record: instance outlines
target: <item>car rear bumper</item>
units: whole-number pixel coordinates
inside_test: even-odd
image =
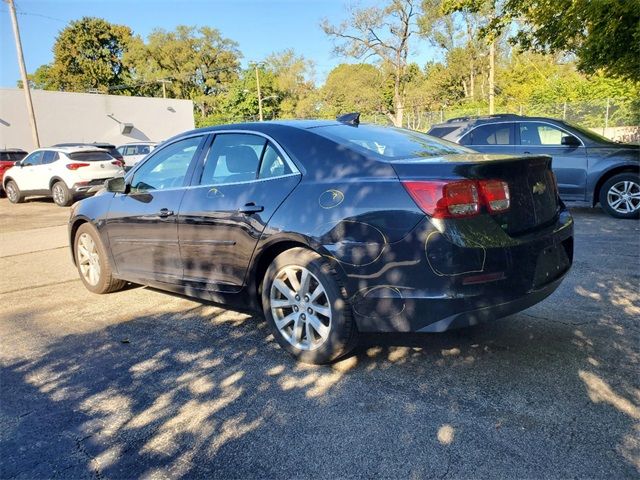
[[[79,196],[86,195],[90,195],[95,193],[103,187],[105,182],[109,178],[103,178],[99,179],[95,179],[90,181],[77,183],[72,186],[71,190],[74,194]]]
[[[563,211],[556,224],[504,247],[478,248],[465,248],[454,245],[444,238],[437,237],[438,233],[423,231],[419,238],[431,235],[439,242],[423,246],[420,259],[414,257],[414,266],[406,266],[411,256],[402,252],[411,251],[407,246],[391,245],[386,253],[394,258],[393,262],[406,265],[394,275],[393,268],[385,271],[385,277],[399,280],[393,283],[385,282],[359,291],[351,298],[358,329],[363,332],[438,332],[477,324],[481,322],[506,316],[523,310],[543,300],[556,290],[570,269],[573,259],[573,222],[568,212]]]

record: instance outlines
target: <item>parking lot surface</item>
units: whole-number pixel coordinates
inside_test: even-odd
[[[637,478],[640,473],[640,222],[610,219],[599,210],[575,209],[576,249],[574,268],[559,290],[544,302],[521,313],[476,327],[441,334],[369,336],[352,356],[327,368],[297,364],[276,345],[263,320],[139,286],[102,297],[85,291],[70,260],[66,236],[67,210],[41,199],[15,206],[2,199],[0,203],[0,368],[0,478],[177,478],[181,477],[270,478],[348,477],[473,478]]]

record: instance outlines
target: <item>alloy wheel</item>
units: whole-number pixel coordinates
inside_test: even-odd
[[[607,201],[610,207],[617,212],[623,214],[628,214],[637,211],[640,207],[640,185],[634,181],[624,180],[612,185],[607,193]]]
[[[77,258],[81,274],[87,283],[93,286],[97,285],[100,279],[101,269],[99,260],[99,256],[96,244],[92,237],[86,233],[82,233],[79,238],[77,244]]]
[[[284,338],[295,348],[308,351],[317,349],[328,339],[331,328],[332,315],[328,297],[325,288],[314,274],[302,266],[286,266],[277,273],[273,282],[270,293],[270,309],[277,328]]]
[[[12,182],[9,182],[6,186],[6,193],[8,198],[12,203],[16,203],[19,194],[18,193],[16,189],[16,188]]]
[[[66,200],[66,196],[63,187],[58,183],[54,184],[52,191],[54,202],[60,205],[64,204]]]

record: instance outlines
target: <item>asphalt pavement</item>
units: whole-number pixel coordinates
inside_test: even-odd
[[[640,222],[611,219],[598,210],[573,209],[576,225],[575,267],[555,295],[525,312],[479,326],[441,334],[367,336],[352,356],[327,368],[297,364],[275,343],[262,319],[137,286],[102,297],[85,291],[70,260],[66,236],[67,210],[42,199],[15,206],[1,199],[0,212],[0,478],[341,478],[638,478],[640,470]]]

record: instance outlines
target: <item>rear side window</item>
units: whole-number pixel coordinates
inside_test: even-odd
[[[513,145],[514,143],[513,123],[501,123],[497,124],[486,124],[475,128],[460,139],[460,143],[463,145],[483,145],[487,146],[494,145]]]
[[[76,152],[67,154],[68,158],[75,161],[106,161],[114,159],[110,154],[104,151],[98,150],[96,151]]]
[[[266,139],[257,135],[245,134],[217,134],[205,160],[204,168],[201,178],[200,185],[213,185],[233,183],[247,181],[256,179],[261,158],[266,145]]]
[[[260,166],[259,178],[272,178],[293,173],[284,159],[272,145],[268,143],[264,152]]]
[[[315,132],[340,144],[346,144],[351,148],[365,155],[377,157],[384,160],[396,160],[420,157],[430,157],[451,154],[468,152],[468,150],[434,137],[417,132],[408,130],[370,125],[351,126],[347,125],[333,125],[314,129]]]
[[[58,153],[59,152],[47,150],[49,151],[45,151],[42,162],[42,164],[49,164],[54,162],[59,159],[59,157]]]

